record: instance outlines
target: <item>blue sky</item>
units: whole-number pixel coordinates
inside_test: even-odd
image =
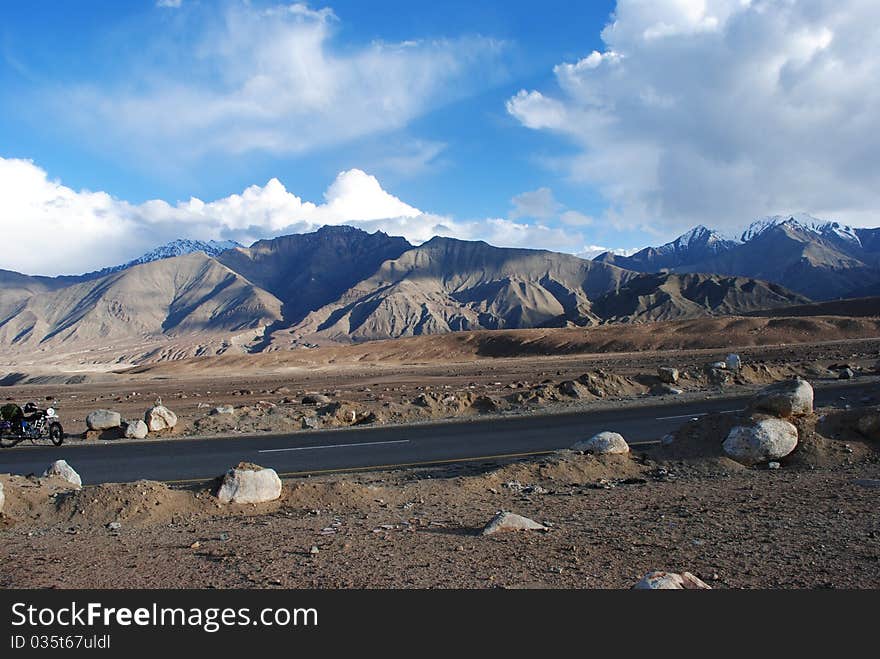
[[[437,233],[507,245],[542,247],[591,255],[600,247],[630,249],[671,239],[697,222],[729,230],[759,215],[805,211],[857,224],[875,224],[878,66],[877,10],[864,1],[632,0],[581,2],[344,1],[292,5],[273,0],[31,1],[0,6],[0,220],[6,233],[38,227],[63,238],[63,250],[51,264],[28,255],[0,263],[0,268],[52,274],[100,267],[135,256],[172,237],[253,239],[341,222],[405,235],[416,242]]]

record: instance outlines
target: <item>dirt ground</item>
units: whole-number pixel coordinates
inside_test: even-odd
[[[859,419],[880,413],[877,408],[825,409],[798,419],[799,447],[775,470],[744,467],[723,456],[720,447],[725,427],[738,419],[714,414],[681,426],[672,443],[628,456],[592,456],[568,451],[531,461],[329,476],[286,481],[281,499],[260,505],[218,504],[211,486],[174,490],[158,482],[89,486],[77,492],[58,480],[2,476],[8,503],[0,532],[0,587],[199,588],[495,588],[628,588],[650,569],[692,572],[715,588],[880,588],[880,518],[876,514],[880,480],[879,438],[859,432]],[[549,531],[480,536],[479,531],[500,509],[519,513],[549,526]]]
[[[332,475],[285,481],[281,499],[260,505],[219,504],[212,484],[179,489],[153,482],[88,486],[78,492],[59,479],[1,475],[6,501],[0,524],[0,587],[199,588],[433,588],[619,588],[632,586],[650,569],[692,572],[715,588],[880,588],[880,518],[876,513],[880,479],[880,438],[858,429],[862,416],[880,413],[874,393],[796,420],[799,446],[776,470],[744,467],[723,456],[720,445],[737,416],[711,415],[684,424],[668,442],[627,456],[596,456],[565,452],[534,460]],[[369,423],[397,423],[472,415],[525,414],[656,402],[658,397],[695,398],[744,392],[798,374],[818,385],[836,382],[844,365],[852,369],[854,381],[877,393],[880,339],[863,338],[807,344],[736,348],[744,363],[740,374],[722,376],[706,367],[732,350],[719,348],[598,354],[564,354],[444,360],[327,363],[293,367],[285,361],[246,369],[199,367],[190,361],[154,366],[62,384],[16,384],[0,389],[3,398],[56,403],[70,433],[82,433],[87,412],[108,407],[136,419],[158,396],[181,417],[177,430],[168,437],[274,432]],[[480,536],[483,526],[502,509],[524,515],[549,526],[549,531]],[[656,369],[668,365],[680,369],[679,394],[663,390]],[[330,403],[303,404],[306,393],[327,394]],[[233,414],[211,414],[218,405],[233,405]]]
[[[705,366],[725,357],[731,349],[697,349],[622,353],[484,358],[459,362],[432,359],[417,363],[387,361],[290,367],[285,360],[271,368],[257,361],[248,369],[216,368],[217,358],[162,364],[72,384],[22,384],[0,387],[0,398],[20,403],[30,400],[57,407],[71,442],[84,441],[86,414],[103,407],[120,412],[124,420],[140,418],[158,397],[181,418],[174,431],[157,437],[210,436],[290,432],[366,424],[393,424],[482,415],[530,414],[631,404],[658,397],[738,394],[777,380],[798,375],[818,384],[838,381],[837,366],[850,365],[857,378],[880,375],[880,339],[860,339],[832,342],[734,349],[743,359],[742,372],[718,382]],[[658,366],[672,365],[681,371],[680,394],[669,393],[656,376]],[[312,393],[328,395],[329,403],[303,404],[303,396]],[[118,440],[119,434],[89,434],[86,441]],[[218,406],[232,406],[232,414],[213,413]]]

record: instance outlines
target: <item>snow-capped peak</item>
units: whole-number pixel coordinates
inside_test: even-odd
[[[210,256],[214,256],[226,250],[242,246],[237,241],[219,241],[211,240],[207,241],[184,239],[178,239],[158,247],[146,253],[140,257],[128,263],[126,267],[193,253],[201,251]]]
[[[750,224],[743,232],[740,238],[742,242],[747,242],[756,238],[773,227],[784,225],[804,231],[827,237],[832,237],[859,245],[860,241],[854,229],[837,221],[831,220],[822,220],[805,213],[788,215],[776,215],[759,218]]]

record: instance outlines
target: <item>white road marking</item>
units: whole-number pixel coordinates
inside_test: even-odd
[[[660,417],[655,418],[655,420],[670,420],[684,418],[695,418],[707,415],[710,413],[707,412],[703,413],[699,413],[679,415],[674,416]],[[728,410],[718,412],[721,414],[726,414],[735,413],[743,411],[741,408],[736,410]]]
[[[257,453],[283,452],[290,451],[298,451],[322,449],[361,446],[408,443],[411,440],[406,439],[402,440],[381,441],[369,442],[327,445],[300,447],[295,447],[275,449],[258,450]]]

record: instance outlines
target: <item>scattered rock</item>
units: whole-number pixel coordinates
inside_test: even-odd
[[[133,421],[129,421],[125,428],[125,437],[131,439],[143,439],[147,437],[149,429],[144,421],[138,419]]]
[[[64,460],[57,460],[50,465],[45,471],[43,477],[57,476],[69,482],[78,488],[82,488],[82,483],[81,478],[77,472]]]
[[[302,398],[302,404],[307,405],[327,405],[331,403],[331,398],[325,395],[317,393],[313,393],[307,394]]]
[[[122,423],[121,414],[111,410],[102,409],[96,410],[88,414],[86,418],[86,425],[89,430],[106,430],[120,427]]]
[[[212,409],[210,413],[212,415],[233,415],[235,411],[233,405],[221,405]]]
[[[579,451],[583,451],[598,454],[625,454],[629,453],[629,447],[622,435],[614,432],[605,431],[597,434],[589,439],[580,441],[576,443],[572,446],[572,450]]]
[[[751,425],[744,425],[733,427],[722,445],[724,453],[741,464],[752,465],[785,457],[796,448],[798,441],[798,435],[797,428],[785,420],[774,418],[759,419]]]
[[[274,500],[280,498],[282,486],[280,478],[274,470],[247,463],[241,463],[236,467],[226,472],[217,493],[218,499],[224,503],[260,503]]]
[[[679,379],[679,372],[677,368],[662,366],[658,368],[658,376],[661,382],[668,384],[676,384]]]
[[[843,380],[848,380],[854,378],[855,374],[853,370],[849,368],[844,368],[839,371],[838,375],[838,379]]]
[[[756,393],[748,406],[752,409],[767,412],[779,417],[786,418],[796,415],[812,414],[814,394],[812,386],[806,381],[801,378],[797,378],[768,386]]]
[[[120,522],[115,521],[108,524],[107,523],[107,528],[110,530],[117,530],[121,529],[122,526]]]
[[[572,380],[567,380],[560,383],[558,387],[560,392],[564,395],[575,398],[583,398],[587,392],[584,386]]]
[[[303,417],[301,421],[301,425],[303,429],[315,429],[320,427],[320,421],[315,417]]]
[[[725,359],[725,363],[727,370],[735,373],[739,372],[742,366],[740,355],[733,353],[727,355]]]
[[[173,429],[178,420],[177,415],[169,409],[163,406],[159,400],[157,404],[146,411],[144,420],[147,425],[150,432],[155,432]]]
[[[550,530],[546,526],[526,517],[514,513],[506,512],[499,512],[483,529],[480,534],[485,536],[505,532],[530,530],[545,531]]]
[[[780,469],[781,465],[780,463],[775,461],[772,461],[768,463],[767,468],[770,470],[776,470]]]
[[[685,572],[680,574],[662,571],[650,571],[632,588],[637,589],[711,589],[710,586],[689,572]]]
[[[681,395],[683,392],[683,390],[675,387],[670,386],[669,384],[662,383],[654,386],[651,390],[651,394],[656,396],[669,395]]]

